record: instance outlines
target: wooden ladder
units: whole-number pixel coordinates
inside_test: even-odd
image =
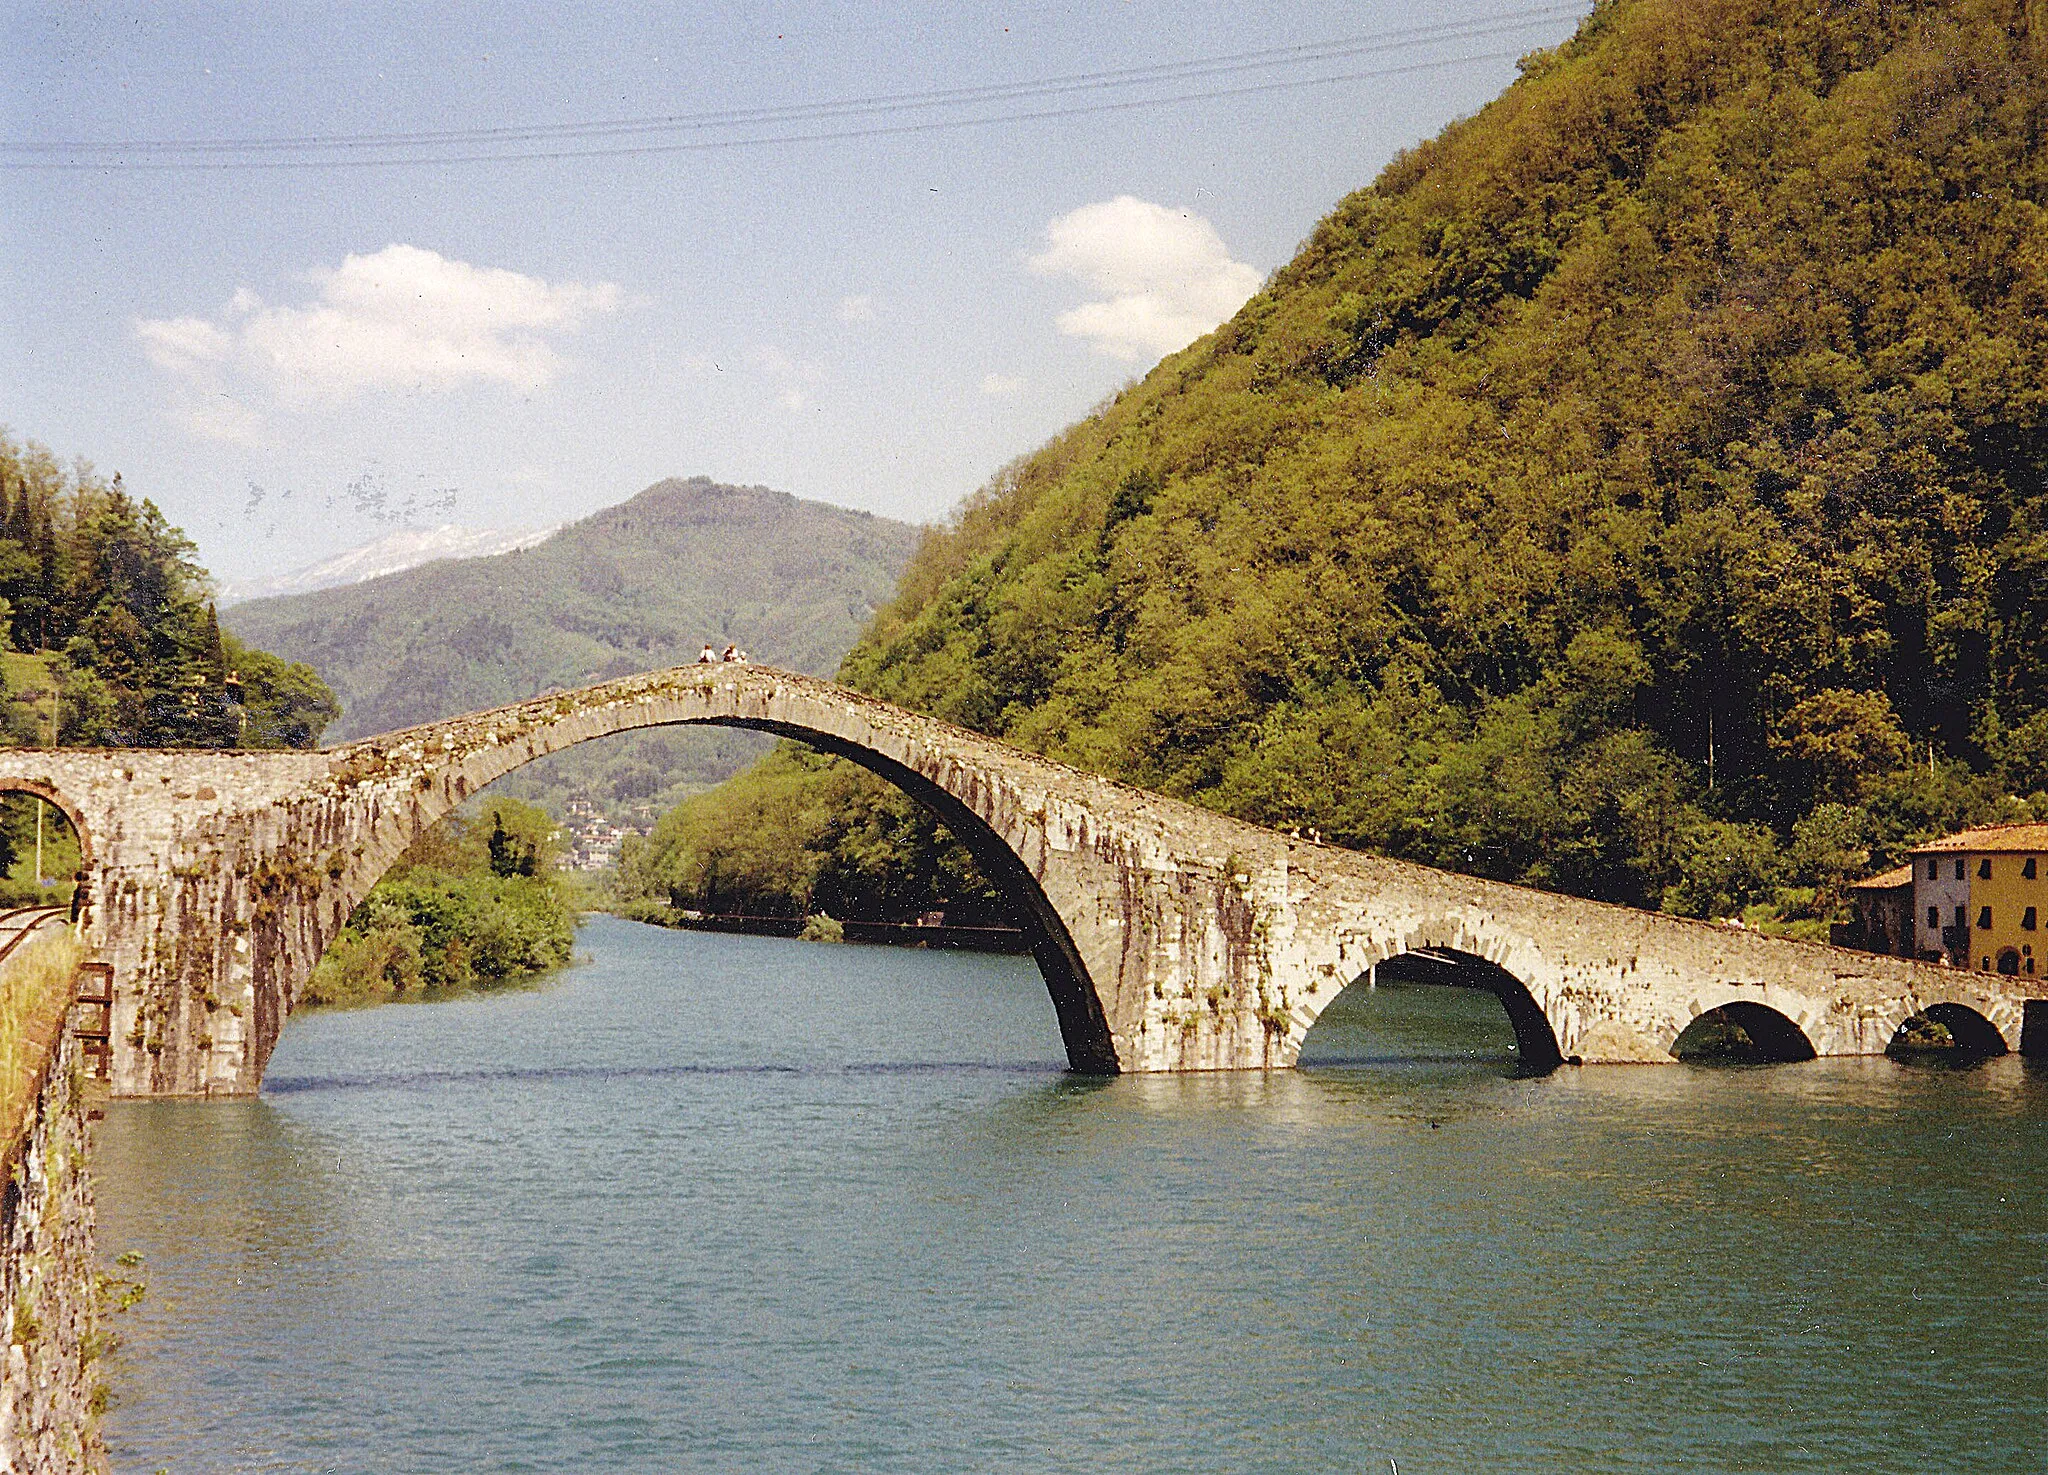
[[[87,1074],[91,1079],[106,1080],[111,1078],[111,1038],[113,995],[113,967],[109,962],[81,963],[77,972],[75,997],[79,1008],[74,1031]]]

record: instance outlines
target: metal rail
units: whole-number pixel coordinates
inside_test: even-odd
[[[22,907],[0,913],[0,934],[14,928],[13,935],[0,942],[0,963],[2,963],[37,930],[51,923],[68,921],[68,912],[65,908],[45,907]]]

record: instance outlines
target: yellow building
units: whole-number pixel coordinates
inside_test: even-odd
[[[2048,943],[2042,927],[2048,916],[2048,822],[1976,827],[1928,843],[1910,852],[1918,949],[1922,957],[1939,958],[1955,965],[2023,977],[2048,973]]]

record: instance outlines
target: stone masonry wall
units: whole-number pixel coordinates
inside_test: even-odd
[[[355,905],[416,835],[486,785],[534,759],[607,734],[660,725],[706,723],[777,733],[853,758],[936,807],[1014,904],[1051,990],[1072,1065],[1085,1071],[1285,1068],[1325,1005],[1377,961],[1418,948],[1446,948],[1493,962],[1516,982],[1510,1007],[1559,1059],[1669,1061],[1672,1042],[1699,1013],[1740,1001],[1779,1011],[1823,1054],[1877,1054],[1906,1016],[1937,1001],[1971,1008],[2017,1045],[2024,1002],[2048,992],[2048,980],[2023,981],[1771,938],[1467,877],[1291,838],[1156,794],[1144,793],[817,679],[760,667],[726,665],[648,673],[393,733],[319,753],[0,752],[0,788],[27,788],[61,803],[79,826],[90,857],[81,935],[115,971],[113,1091],[130,1096],[252,1094],[307,975]]]
[[[75,1039],[65,1031],[38,1097],[29,1128],[11,1160],[5,1196],[4,1264],[0,1264],[0,1326],[6,1333],[4,1371],[0,1371],[0,1475],[22,1472],[50,1475],[105,1471],[106,1462],[97,1427],[102,1398],[96,1362],[102,1347],[93,1235],[93,1200],[87,1168],[88,1134],[82,1099],[82,1077]]]

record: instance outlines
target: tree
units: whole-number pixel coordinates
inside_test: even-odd
[[[1884,693],[1830,688],[1803,699],[1786,714],[1773,737],[1773,747],[1802,772],[1815,799],[1834,800],[1852,796],[1863,781],[1905,765],[1911,746]]]
[[[230,633],[221,633],[222,654],[232,674],[238,676],[244,717],[242,743],[253,748],[308,748],[317,746],[325,728],[340,717],[340,703],[311,667],[301,662],[287,662],[268,652],[244,645]]]
[[[520,842],[506,829],[501,811],[493,810],[493,827],[487,841],[490,873],[501,878],[517,876],[533,877],[538,865],[538,845],[535,841]]]
[[[131,496],[119,474],[105,481],[82,460],[64,468],[42,446],[19,444],[0,431],[0,616],[16,651],[47,654],[59,687],[62,741],[179,747],[310,746],[339,712],[332,694],[310,668],[236,646],[221,633],[191,541],[148,499]],[[234,679],[237,650],[248,677]]]

